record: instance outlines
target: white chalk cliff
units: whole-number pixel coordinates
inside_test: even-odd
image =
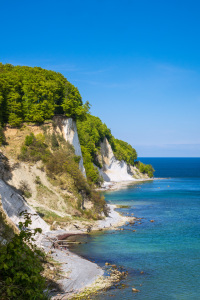
[[[17,226],[19,222],[24,220],[23,216],[20,216],[20,213],[25,210],[32,215],[31,220],[32,218],[32,223],[30,227],[31,229],[40,228],[42,229],[43,233],[49,231],[50,229],[49,225],[29,206],[23,197],[19,194],[17,190],[8,184],[3,180],[6,179],[6,178],[8,171],[5,165],[5,159],[4,155],[0,152],[0,199],[2,206],[3,210],[13,223]],[[42,237],[38,235],[37,238],[37,243],[39,244]]]
[[[101,144],[100,150],[100,154],[98,158],[99,162],[101,163],[103,167],[99,171],[105,181],[109,182],[110,181],[118,182],[123,181],[133,181],[134,179],[131,173],[130,174],[130,169],[126,162],[122,160],[122,161],[117,160],[115,157],[111,147],[107,139],[105,137],[104,140]]]
[[[37,228],[41,228],[43,232],[46,232],[50,230],[50,228],[48,224],[31,208],[30,207],[24,199],[17,191],[0,179],[0,192],[2,204],[4,210],[8,216],[16,226],[19,222],[23,220],[23,216],[19,216],[21,212],[26,210],[28,213],[32,214],[31,221],[32,219],[32,223],[30,227],[32,229]]]
[[[64,137],[69,143],[73,145],[75,150],[75,154],[80,157],[79,167],[84,176],[86,176],[85,168],[84,167],[83,162],[83,158],[82,153],[78,136],[77,128],[76,123],[72,118],[64,118],[63,121],[63,127]]]

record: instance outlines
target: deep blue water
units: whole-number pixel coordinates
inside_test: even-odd
[[[99,265],[103,266],[108,262],[119,265],[126,269],[129,273],[127,279],[122,282],[128,286],[123,289],[112,289],[93,297],[92,299],[107,299],[167,300],[169,299],[186,300],[200,299],[200,158],[140,158],[142,162],[152,164],[156,170],[155,176],[163,179],[157,179],[151,182],[146,182],[135,184],[124,189],[105,193],[106,200],[110,203],[128,205],[131,207],[124,209],[119,209],[119,211],[125,214],[129,214],[134,213],[134,216],[141,217],[141,224],[124,226],[125,231],[110,231],[92,235],[87,238],[87,243],[72,247],[75,252],[98,263]],[[131,289],[133,286],[140,290],[138,294],[132,293]],[[156,222],[149,222],[153,219]]]

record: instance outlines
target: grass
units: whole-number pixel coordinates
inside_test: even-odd
[[[68,216],[62,217],[58,215],[54,212],[47,210],[41,207],[35,207],[36,211],[48,224],[52,225],[54,221],[59,222],[67,222],[71,221],[71,218]]]
[[[49,205],[48,206],[52,209],[57,209],[57,205],[58,199],[57,195],[51,190],[49,188],[42,184],[37,184],[37,201],[43,204]]]

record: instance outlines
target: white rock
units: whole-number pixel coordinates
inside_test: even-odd
[[[102,175],[103,179],[108,182],[111,181],[115,182],[126,181],[133,181],[134,179],[128,172],[128,166],[126,162],[122,160],[122,161],[117,160],[115,157],[111,147],[107,139],[105,137],[104,140],[101,144],[101,153],[103,165],[103,169],[99,169],[100,175]]]
[[[85,177],[86,177],[86,174],[85,169],[83,163],[83,159],[80,144],[78,136],[77,128],[76,123],[72,118],[65,118],[67,119],[63,119],[63,125],[64,137],[69,143],[73,145],[75,150],[75,154],[81,157],[79,164],[79,167]]]

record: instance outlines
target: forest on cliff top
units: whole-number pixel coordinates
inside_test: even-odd
[[[32,122],[41,124],[46,120],[52,119],[53,115],[64,115],[72,118],[76,120],[80,142],[82,150],[85,167],[88,179],[97,184],[101,181],[98,170],[94,165],[101,167],[98,162],[97,158],[101,143],[106,137],[110,144],[115,156],[119,160],[123,160],[129,164],[134,165],[137,155],[136,151],[132,146],[125,142],[115,138],[105,124],[97,117],[91,115],[89,111],[90,106],[89,102],[83,103],[82,98],[77,87],[72,84],[60,73],[38,67],[16,66],[9,64],[4,64],[0,63],[0,143],[4,143],[3,131],[1,127],[8,123],[12,127],[20,127],[23,122]],[[142,169],[143,172],[149,172]]]

